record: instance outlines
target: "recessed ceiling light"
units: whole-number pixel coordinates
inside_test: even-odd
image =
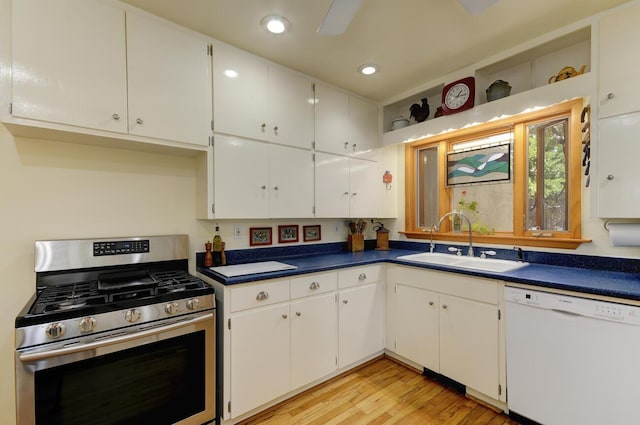
[[[379,66],[375,64],[364,64],[366,65],[362,65],[358,68],[358,72],[359,72],[364,75],[370,75],[374,74],[379,71]]]
[[[261,25],[268,31],[273,34],[282,34],[290,28],[290,22],[285,18],[280,16],[274,15],[264,17],[261,21]]]

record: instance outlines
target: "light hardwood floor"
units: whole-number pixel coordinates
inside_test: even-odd
[[[242,422],[241,425],[294,425],[379,425],[384,424],[421,425],[436,424],[459,425],[481,424],[502,425],[518,425],[505,415],[450,390],[424,377],[415,370],[400,364],[386,357],[381,357],[357,369],[339,376]]]

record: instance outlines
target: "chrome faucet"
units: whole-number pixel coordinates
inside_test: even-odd
[[[462,213],[454,210],[443,215],[440,219],[436,227],[439,231],[442,221],[449,216],[456,215],[463,218],[467,221],[468,225],[469,235],[469,248],[467,254],[470,257],[474,257],[474,252],[472,242],[472,225],[468,217]]]

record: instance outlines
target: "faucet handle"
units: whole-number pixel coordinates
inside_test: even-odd
[[[481,258],[487,258],[487,256],[494,256],[496,255],[496,251],[490,250],[486,250],[488,251],[481,251],[480,259]]]
[[[454,246],[448,248],[449,253],[450,252],[455,252],[457,256],[461,256],[461,249],[456,247],[452,247]]]

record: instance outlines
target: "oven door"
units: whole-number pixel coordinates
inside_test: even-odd
[[[79,340],[22,350],[16,352],[17,410],[17,425],[65,424],[204,424],[215,420],[215,321],[213,311],[202,314],[155,325],[146,324],[124,330],[119,334],[100,339],[95,338],[89,342]]]

